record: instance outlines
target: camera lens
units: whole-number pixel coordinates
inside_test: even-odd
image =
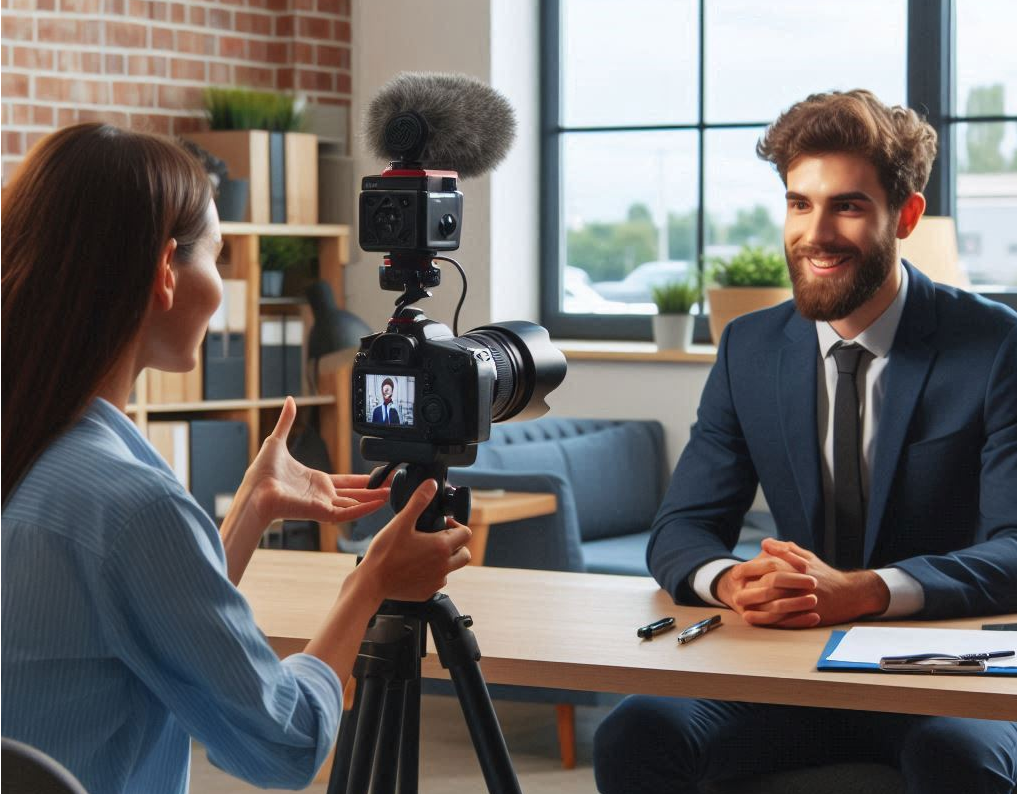
[[[496,368],[497,378],[492,406],[492,421],[504,421],[517,416],[521,418],[535,418],[548,412],[545,397],[563,381],[566,371],[566,360],[560,350],[552,344],[548,332],[542,326],[524,321],[511,321],[479,327],[461,336],[489,349]]]

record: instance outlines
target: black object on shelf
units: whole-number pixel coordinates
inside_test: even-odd
[[[209,331],[205,337],[203,363],[203,395],[206,400],[241,399],[245,397],[245,334],[237,332]]]
[[[283,344],[284,320],[281,316],[265,316],[260,319],[260,397],[265,398],[274,398],[286,396],[285,386],[284,353],[285,349]]]
[[[215,201],[219,216],[221,221],[244,221],[249,198],[249,179],[225,179],[219,186],[218,194]]]
[[[195,420],[190,423],[190,482],[192,495],[201,507],[218,522],[224,513],[224,509],[217,510],[217,500],[222,508],[241,485],[248,463],[248,427],[245,422],[224,420]]]
[[[318,281],[307,287],[306,292],[313,314],[313,323],[308,336],[308,371],[312,381],[313,393],[318,391],[318,368],[321,357],[340,351],[360,349],[361,338],[372,333],[371,328],[361,319],[353,313],[338,307],[331,287],[326,281]]]
[[[275,223],[286,223],[287,216],[285,138],[285,132],[269,132],[269,178],[270,222]]]

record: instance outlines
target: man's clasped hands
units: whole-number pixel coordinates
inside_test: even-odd
[[[829,565],[812,552],[802,548],[793,542],[767,538],[762,541],[762,551],[757,557],[726,569],[715,582],[716,597],[742,616],[743,620],[751,625],[795,629],[848,622],[865,615],[883,613],[889,602],[889,591],[882,578],[873,570],[841,571]]]

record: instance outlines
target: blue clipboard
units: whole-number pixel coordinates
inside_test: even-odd
[[[816,666],[817,671],[827,671],[883,672],[876,663],[860,663],[830,660],[828,657],[836,650],[846,632],[842,630],[834,630],[822,652]],[[1017,666],[1010,666],[1006,667],[990,667],[983,672],[971,673],[975,675],[984,675],[988,674],[1010,676],[1017,676]],[[893,675],[901,675],[901,673],[889,673]]]

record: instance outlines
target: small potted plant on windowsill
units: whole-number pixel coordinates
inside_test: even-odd
[[[684,282],[672,282],[652,288],[652,298],[657,307],[657,313],[652,319],[654,340],[658,349],[673,349],[688,350],[692,343],[694,317],[690,312],[699,299],[699,286],[693,280]]]
[[[280,297],[286,292],[297,294],[302,292],[302,284],[292,285],[289,291],[284,290],[284,281],[287,275],[306,280],[313,279],[313,272],[317,257],[317,244],[314,238],[286,236],[265,236],[260,238],[261,292],[264,297]]]
[[[714,344],[719,344],[721,335],[728,322],[741,315],[782,303],[792,297],[786,261],[783,254],[773,249],[746,246],[731,258],[714,260],[712,279],[717,286],[709,289],[707,294],[710,310],[709,324]]]

